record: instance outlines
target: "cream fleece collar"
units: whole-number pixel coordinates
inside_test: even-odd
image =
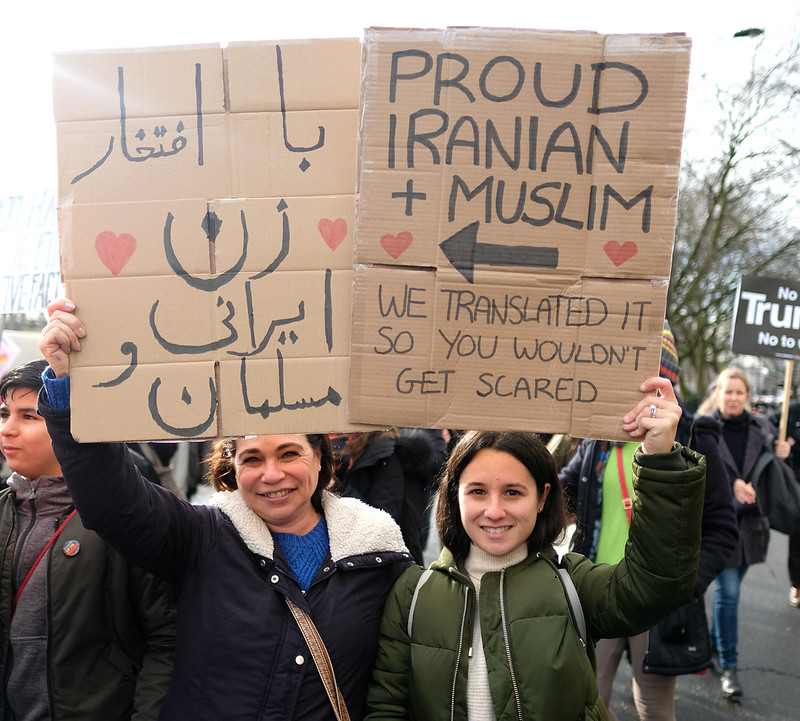
[[[322,498],[323,511],[328,528],[331,556],[334,562],[356,555],[368,553],[394,551],[407,553],[400,529],[388,513],[370,506],[354,498],[340,498],[325,491]],[[273,558],[274,542],[266,523],[246,504],[238,490],[217,492],[209,499],[208,504],[221,510],[231,521],[250,551],[260,556]]]

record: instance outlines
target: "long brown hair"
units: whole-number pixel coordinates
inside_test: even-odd
[[[566,508],[562,488],[552,456],[540,439],[534,433],[518,432],[471,431],[460,438],[450,455],[439,484],[436,522],[441,543],[451,551],[456,559],[461,560],[467,556],[471,541],[461,521],[458,492],[461,475],[480,450],[491,449],[508,453],[520,462],[534,478],[540,498],[544,492],[546,484],[550,483],[550,490],[534,528],[528,539],[528,547],[530,554],[545,548],[559,540],[566,526]]]

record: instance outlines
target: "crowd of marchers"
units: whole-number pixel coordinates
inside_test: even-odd
[[[687,412],[676,395],[679,365],[671,332],[665,324],[660,374],[641,383],[641,398],[620,420],[628,441],[574,440],[566,454],[550,452],[566,447],[535,433],[397,428],[350,433],[261,435],[220,439],[200,461],[213,492],[203,505],[186,500],[157,444],[77,443],[70,434],[70,360],[87,336],[78,307],[63,298],[52,303],[39,345],[43,359],[12,369],[0,381],[0,442],[7,484],[0,494],[0,721],[294,719],[614,720],[611,684],[625,652],[633,666],[633,696],[640,718],[674,721],[675,678],[713,666],[720,676],[721,693],[734,701],[744,694],[737,670],[739,592],[748,568],[766,558],[770,521],[762,506],[764,456],[791,465],[800,427],[795,404],[784,441],[766,416],[752,411],[747,375],[734,368],[725,369],[698,413]],[[790,532],[790,604],[800,606],[800,526]],[[423,570],[423,551],[432,533],[439,541],[440,556]],[[713,614],[707,619],[702,596],[714,585]],[[576,528],[564,550],[566,529]]]

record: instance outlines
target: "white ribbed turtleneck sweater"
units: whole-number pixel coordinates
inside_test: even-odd
[[[491,697],[488,675],[481,637],[479,607],[481,577],[488,572],[500,571],[523,561],[528,556],[527,545],[523,544],[507,554],[498,556],[492,555],[472,544],[465,563],[465,568],[475,587],[476,597],[472,645],[470,658],[467,693],[468,718],[472,721],[494,721],[496,717]]]

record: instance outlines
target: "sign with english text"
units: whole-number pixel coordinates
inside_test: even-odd
[[[200,438],[261,433],[338,431],[370,425],[464,428],[522,428],[600,438],[618,438],[620,418],[640,397],[639,382],[657,372],[672,249],[690,45],[683,35],[622,35],[451,27],[444,30],[371,29],[359,40],[299,40],[58,54],[55,60],[54,100],[59,168],[58,208],[63,277],[89,334],[72,368],[73,434],[82,441]]]
[[[356,422],[452,428],[530,430],[596,438],[624,438],[620,419],[641,397],[639,384],[658,370],[675,223],[677,189],[691,42],[682,35],[610,35],[513,29],[451,28],[444,30],[371,29],[365,35],[360,146],[349,415]]]
[[[4,197],[0,197],[0,247],[2,251],[2,263],[0,267],[0,314],[34,314],[43,313],[49,303],[63,293],[60,276],[58,234],[56,215],[56,200],[54,192],[41,191]]]
[[[800,281],[796,279],[780,279],[742,275],[736,297],[731,347],[734,353],[795,360],[800,358]]]

